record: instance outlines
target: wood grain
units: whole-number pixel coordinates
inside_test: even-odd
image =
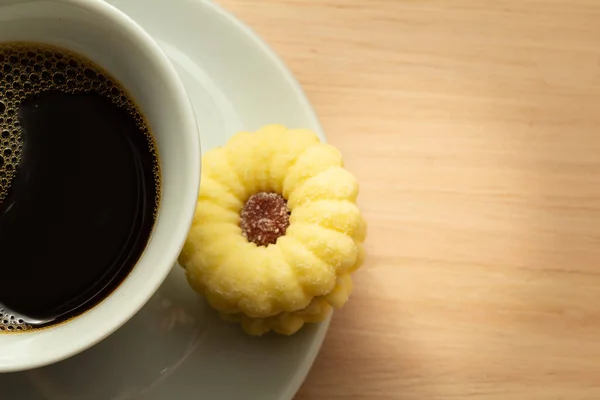
[[[321,354],[296,400],[386,400],[475,399],[495,400],[600,399],[600,3],[596,0],[508,0],[502,1],[448,0],[219,0],[221,4],[247,22],[279,53],[303,85],[322,120],[330,141],[343,151],[348,168],[361,180],[361,204],[370,225],[367,265],[356,275],[356,288],[350,303],[337,313]]]

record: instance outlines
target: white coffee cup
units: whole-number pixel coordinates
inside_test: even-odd
[[[51,44],[79,53],[103,67],[124,86],[135,101],[146,118],[156,141],[161,165],[161,200],[155,228],[146,249],[133,270],[123,283],[97,306],[85,313],[67,322],[41,330],[18,333],[0,333],[0,372],[16,371],[38,367],[62,360],[86,349],[108,336],[130,319],[150,298],[164,280],[171,269],[182,247],[194,214],[200,177],[200,149],[196,121],[190,101],[181,81],[169,60],[149,35],[126,15],[102,0],[0,0],[0,42],[27,41]]]

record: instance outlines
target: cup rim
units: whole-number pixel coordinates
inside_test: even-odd
[[[167,81],[177,103],[174,107],[178,108],[179,118],[184,129],[180,133],[190,161],[199,166],[190,170],[190,189],[179,198],[179,208],[184,215],[172,230],[177,246],[173,245],[168,247],[163,255],[166,260],[171,258],[172,262],[162,265],[157,262],[156,269],[160,271],[155,275],[153,280],[147,282],[142,291],[131,297],[126,310],[120,313],[108,323],[96,327],[93,332],[86,335],[86,340],[73,345],[50,349],[36,356],[3,358],[0,351],[0,373],[22,371],[41,367],[67,359],[95,345],[116,331],[137,313],[148,301],[163,283],[176,261],[177,257],[183,246],[192,223],[200,182],[200,142],[195,114],[188,94],[181,79],[167,56],[151,36],[138,24],[126,14],[104,0],[48,0],[52,2],[72,4],[105,18],[122,27],[161,68],[161,79]],[[54,327],[44,330],[31,332],[33,334],[49,334]],[[26,333],[7,334],[7,336],[30,334]],[[87,312],[92,314],[96,308],[92,308]],[[105,298],[111,298],[117,290]],[[67,321],[64,325],[72,323]],[[95,307],[101,307],[101,303]]]

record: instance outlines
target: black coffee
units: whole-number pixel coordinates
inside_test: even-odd
[[[152,232],[160,195],[159,164],[155,145],[147,125],[133,101],[119,84],[102,69],[84,58],[62,49],[36,44],[10,43],[0,45],[0,333],[41,328],[70,319],[92,308],[109,295],[128,275],[142,254]]]

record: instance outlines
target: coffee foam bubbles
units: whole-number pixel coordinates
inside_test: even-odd
[[[143,118],[120,85],[108,77],[105,71],[78,55],[52,46],[33,43],[9,43],[0,45],[0,201],[5,198],[13,178],[18,170],[23,148],[23,140],[18,115],[19,106],[25,100],[48,91],[58,91],[66,93],[78,93],[93,92],[106,96],[115,104],[127,110],[135,119],[139,127],[144,128],[147,139],[153,147],[154,141]],[[159,169],[156,165],[154,173],[159,179]]]
[[[0,307],[0,332],[14,332],[25,331],[31,329],[31,326],[25,322],[25,320],[14,314],[2,307]]]

